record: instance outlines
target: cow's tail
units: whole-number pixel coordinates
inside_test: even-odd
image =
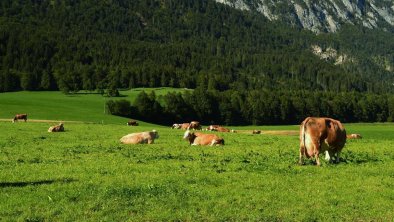
[[[305,156],[306,156],[306,150],[307,148],[305,143],[306,137],[305,139],[306,135],[306,127],[307,123],[309,120],[309,118],[308,118],[302,122],[300,140],[301,138],[301,142],[300,146],[302,146],[299,148],[303,148],[302,151],[303,151],[302,155]]]

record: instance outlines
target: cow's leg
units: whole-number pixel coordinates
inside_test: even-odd
[[[339,150],[336,154],[336,158],[335,162],[338,163],[339,163],[339,160],[340,152]]]
[[[303,162],[303,158],[305,151],[305,146],[300,145],[302,146],[300,146],[299,159],[299,164],[301,165],[305,164]]]
[[[320,166],[321,164],[319,158],[319,154],[320,144],[318,142],[314,142],[314,154],[317,166]]]

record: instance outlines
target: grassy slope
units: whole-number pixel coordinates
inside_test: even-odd
[[[12,221],[22,220],[75,221],[113,221],[202,220],[206,221],[231,220],[338,221],[392,221],[394,217],[394,186],[394,127],[390,124],[347,124],[348,131],[363,133],[364,139],[347,141],[342,161],[339,165],[323,164],[321,168],[311,165],[297,166],[298,136],[287,136],[236,134],[222,134],[227,144],[223,147],[191,147],[181,139],[183,131],[159,127],[160,138],[152,145],[122,145],[117,141],[121,136],[134,131],[151,130],[150,126],[131,127],[114,125],[67,123],[65,133],[46,133],[48,123],[18,123],[0,122],[0,191],[0,209],[0,218]]]
[[[151,89],[138,88],[131,90],[119,92],[126,97],[109,98],[96,94],[80,94],[65,95],[60,92],[22,92],[0,93],[0,118],[11,120],[16,113],[27,113],[29,119],[60,120],[69,120],[78,121],[123,124],[127,119],[110,115],[104,114],[104,105],[107,99],[127,99],[133,101],[139,93],[143,90],[149,93],[154,90],[157,96],[163,95],[171,91],[176,92],[182,92],[186,89],[161,88]]]

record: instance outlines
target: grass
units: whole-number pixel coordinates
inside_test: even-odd
[[[141,122],[139,127],[128,127],[124,124],[127,119],[104,114],[103,107],[105,98],[96,94],[63,95],[59,92],[17,92],[0,94],[0,118],[10,119],[17,113],[29,113],[29,119],[67,120],[80,122],[65,122],[65,133],[48,133],[46,129],[54,123],[28,121],[13,124],[9,121],[0,122],[0,204],[0,220],[11,221],[245,221],[394,221],[394,124],[345,124],[348,133],[360,133],[364,138],[360,140],[348,140],[339,164],[322,163],[322,167],[315,167],[310,160],[305,166],[297,166],[299,141],[297,133],[279,135],[268,133],[276,130],[293,132],[298,130],[298,126],[255,126],[235,127],[240,133],[219,133],[225,140],[225,147],[191,147],[182,139],[183,131]],[[161,137],[151,145],[123,145],[118,142],[121,137],[132,132],[152,130],[157,129]],[[120,98],[133,100],[141,88],[130,91],[120,91],[125,96]],[[154,90],[158,96],[173,90],[165,88]],[[247,132],[253,129],[264,130],[262,135],[253,135]]]
[[[0,118],[5,119],[12,119],[16,113],[27,113],[29,119],[57,120],[60,121],[78,121],[100,123],[109,123],[124,124],[127,119],[106,114],[105,113],[105,104],[107,100],[114,99],[125,99],[133,101],[142,90],[144,90],[148,93],[155,91],[156,95],[159,96],[164,95],[169,92],[184,92],[188,89],[162,88],[136,88],[136,89],[120,91],[122,97],[111,98],[102,96],[98,94],[81,93],[66,95],[60,92],[26,92],[28,91],[5,93],[0,93]]]
[[[392,221],[394,217],[394,169],[394,127],[390,124],[346,124],[349,131],[362,133],[364,138],[360,140],[349,140],[344,150],[340,165],[324,163],[322,167],[316,167],[310,163],[305,166],[298,166],[298,136],[259,135],[222,133],[227,145],[221,147],[191,147],[182,139],[183,131],[155,126],[161,136],[151,145],[123,145],[118,142],[120,137],[131,132],[151,130],[152,126],[129,127],[115,124],[100,124],[66,123],[64,133],[46,133],[49,123],[20,123],[0,122],[0,190],[0,213],[0,217],[7,221],[164,221],[172,220],[193,221],[237,221],[242,220],[263,221]],[[286,129],[294,129],[293,125]]]

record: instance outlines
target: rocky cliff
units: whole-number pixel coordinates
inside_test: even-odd
[[[291,0],[287,1],[281,0],[214,0],[242,10],[254,10],[261,13],[270,20],[280,20],[312,31],[316,33],[323,32],[335,32],[340,29],[342,25],[349,24],[362,25],[370,29],[379,28],[387,30],[394,30],[394,1],[390,0],[327,0],[323,1],[311,0]]]

